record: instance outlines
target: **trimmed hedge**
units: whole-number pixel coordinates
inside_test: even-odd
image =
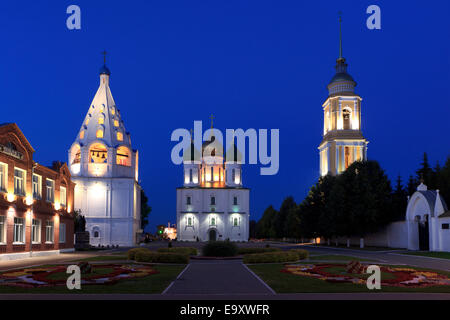
[[[293,249],[288,251],[293,252],[294,252],[298,254],[299,256],[299,260],[301,260],[308,259],[309,257],[309,252],[307,250],[301,249]]]
[[[170,248],[160,248],[156,251],[158,252],[165,253],[176,253],[188,255],[188,256],[193,255],[197,255],[197,249],[193,247],[174,247]]]
[[[282,250],[280,248],[262,247],[248,247],[246,248],[239,248],[238,253],[241,254],[251,254],[260,253],[273,252],[277,252]]]
[[[153,252],[149,250],[147,252],[143,251],[138,251],[135,255],[135,261],[138,262],[161,263],[168,263],[185,264],[189,263],[189,256],[184,254],[174,253],[169,253]]]
[[[247,264],[258,263],[273,263],[294,262],[300,260],[298,252],[290,251],[271,252],[251,254],[244,255],[243,262]]]
[[[149,249],[145,248],[134,248],[129,250],[128,250],[127,254],[128,260],[135,260],[135,257],[136,253],[141,252],[152,252]]]
[[[238,248],[236,244],[232,242],[228,241],[210,241],[202,248],[202,252],[204,256],[215,257],[227,257],[236,256],[238,253]]]

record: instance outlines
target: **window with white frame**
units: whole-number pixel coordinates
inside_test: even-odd
[[[189,205],[191,205],[191,197],[189,196],[187,196],[186,200],[186,204]]]
[[[24,228],[25,220],[22,218],[15,217],[14,220],[13,238],[13,242],[16,244],[23,244],[25,241],[25,237]]]
[[[239,225],[239,218],[238,217],[234,217],[233,220],[233,225],[234,227],[238,227]]]
[[[38,175],[34,174],[33,173],[32,182],[32,187],[33,199],[37,199],[37,200],[41,199],[42,195],[42,177]]]
[[[14,193],[17,195],[21,195],[21,196],[25,195],[25,177],[26,173],[25,171],[21,169],[15,168],[14,171]]]
[[[59,243],[65,243],[66,241],[66,224],[64,223],[60,223],[59,228]]]
[[[216,226],[216,218],[215,217],[211,217],[210,220],[210,226]]]
[[[233,199],[233,205],[238,205],[238,200],[237,196],[234,196]]]
[[[6,192],[7,172],[7,165],[3,163],[0,163],[0,192]]]
[[[53,243],[54,239],[54,223],[55,222],[48,220],[46,224],[46,243]]]
[[[210,205],[216,205],[216,200],[215,196],[211,196],[210,201]]]
[[[67,192],[65,187],[61,186],[60,189],[60,202],[61,206],[65,208],[67,205]]]
[[[6,217],[4,216],[0,216],[0,243],[6,243]]]
[[[191,217],[187,217],[187,226],[190,227],[193,225],[193,218]]]
[[[47,179],[46,180],[46,201],[53,203],[54,201],[54,189],[55,184],[53,180]]]
[[[33,219],[32,222],[32,243],[38,244],[36,243],[41,243],[41,221],[37,219]]]

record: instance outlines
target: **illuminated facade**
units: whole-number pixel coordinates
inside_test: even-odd
[[[342,44],[340,54],[336,64],[336,73],[328,85],[329,96],[323,105],[324,119],[323,139],[319,147],[320,159],[320,173],[322,177],[328,174],[336,175],[342,173],[355,161],[363,161],[367,159],[367,149],[368,141],[363,137],[361,129],[361,106],[362,98],[355,93],[356,82],[347,72],[347,66],[345,58],[342,57]]]
[[[33,161],[34,150],[17,125],[13,123],[0,125],[0,260],[10,260],[57,253],[74,250],[73,239],[74,230],[73,213],[74,185],[67,165],[55,162],[51,168],[43,166]]]
[[[193,143],[184,155],[184,186],[177,189],[177,240],[182,241],[202,241],[217,240],[248,241],[249,235],[249,189],[243,187],[242,178],[242,162],[241,155],[235,146],[230,148],[229,154],[235,154],[224,162],[223,148],[212,135],[210,141],[203,143],[201,155],[195,148]]]
[[[69,167],[76,185],[75,190],[75,210],[81,210],[81,214],[86,217],[86,228],[90,233],[90,245],[110,245],[131,246],[136,243],[140,233],[140,195],[141,189],[138,183],[138,152],[132,148],[130,135],[125,129],[120,112],[115,103],[109,87],[110,73],[109,69],[105,66],[100,69],[100,85],[92,102],[75,141],[68,152]]]

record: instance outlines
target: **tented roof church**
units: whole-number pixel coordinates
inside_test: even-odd
[[[136,244],[140,231],[140,195],[141,189],[138,183],[138,151],[132,149],[130,134],[126,131],[121,114],[116,105],[110,90],[109,84],[111,72],[105,65],[100,70],[100,84],[96,94],[90,106],[77,136],[69,151],[68,158],[71,173],[76,184],[75,191],[75,210],[81,210],[81,214],[86,217],[86,228],[90,233],[90,245],[110,245],[131,246]]]

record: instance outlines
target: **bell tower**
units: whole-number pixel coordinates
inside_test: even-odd
[[[323,105],[324,119],[323,139],[319,147],[320,157],[320,173],[322,177],[328,174],[337,175],[343,172],[355,161],[365,161],[367,158],[367,149],[368,141],[363,137],[361,129],[361,105],[362,99],[359,95],[355,93],[356,82],[347,71],[348,66],[345,59],[342,54],[342,20],[339,16],[339,58],[337,59],[335,68],[336,72],[327,87],[329,92],[329,96]]]

